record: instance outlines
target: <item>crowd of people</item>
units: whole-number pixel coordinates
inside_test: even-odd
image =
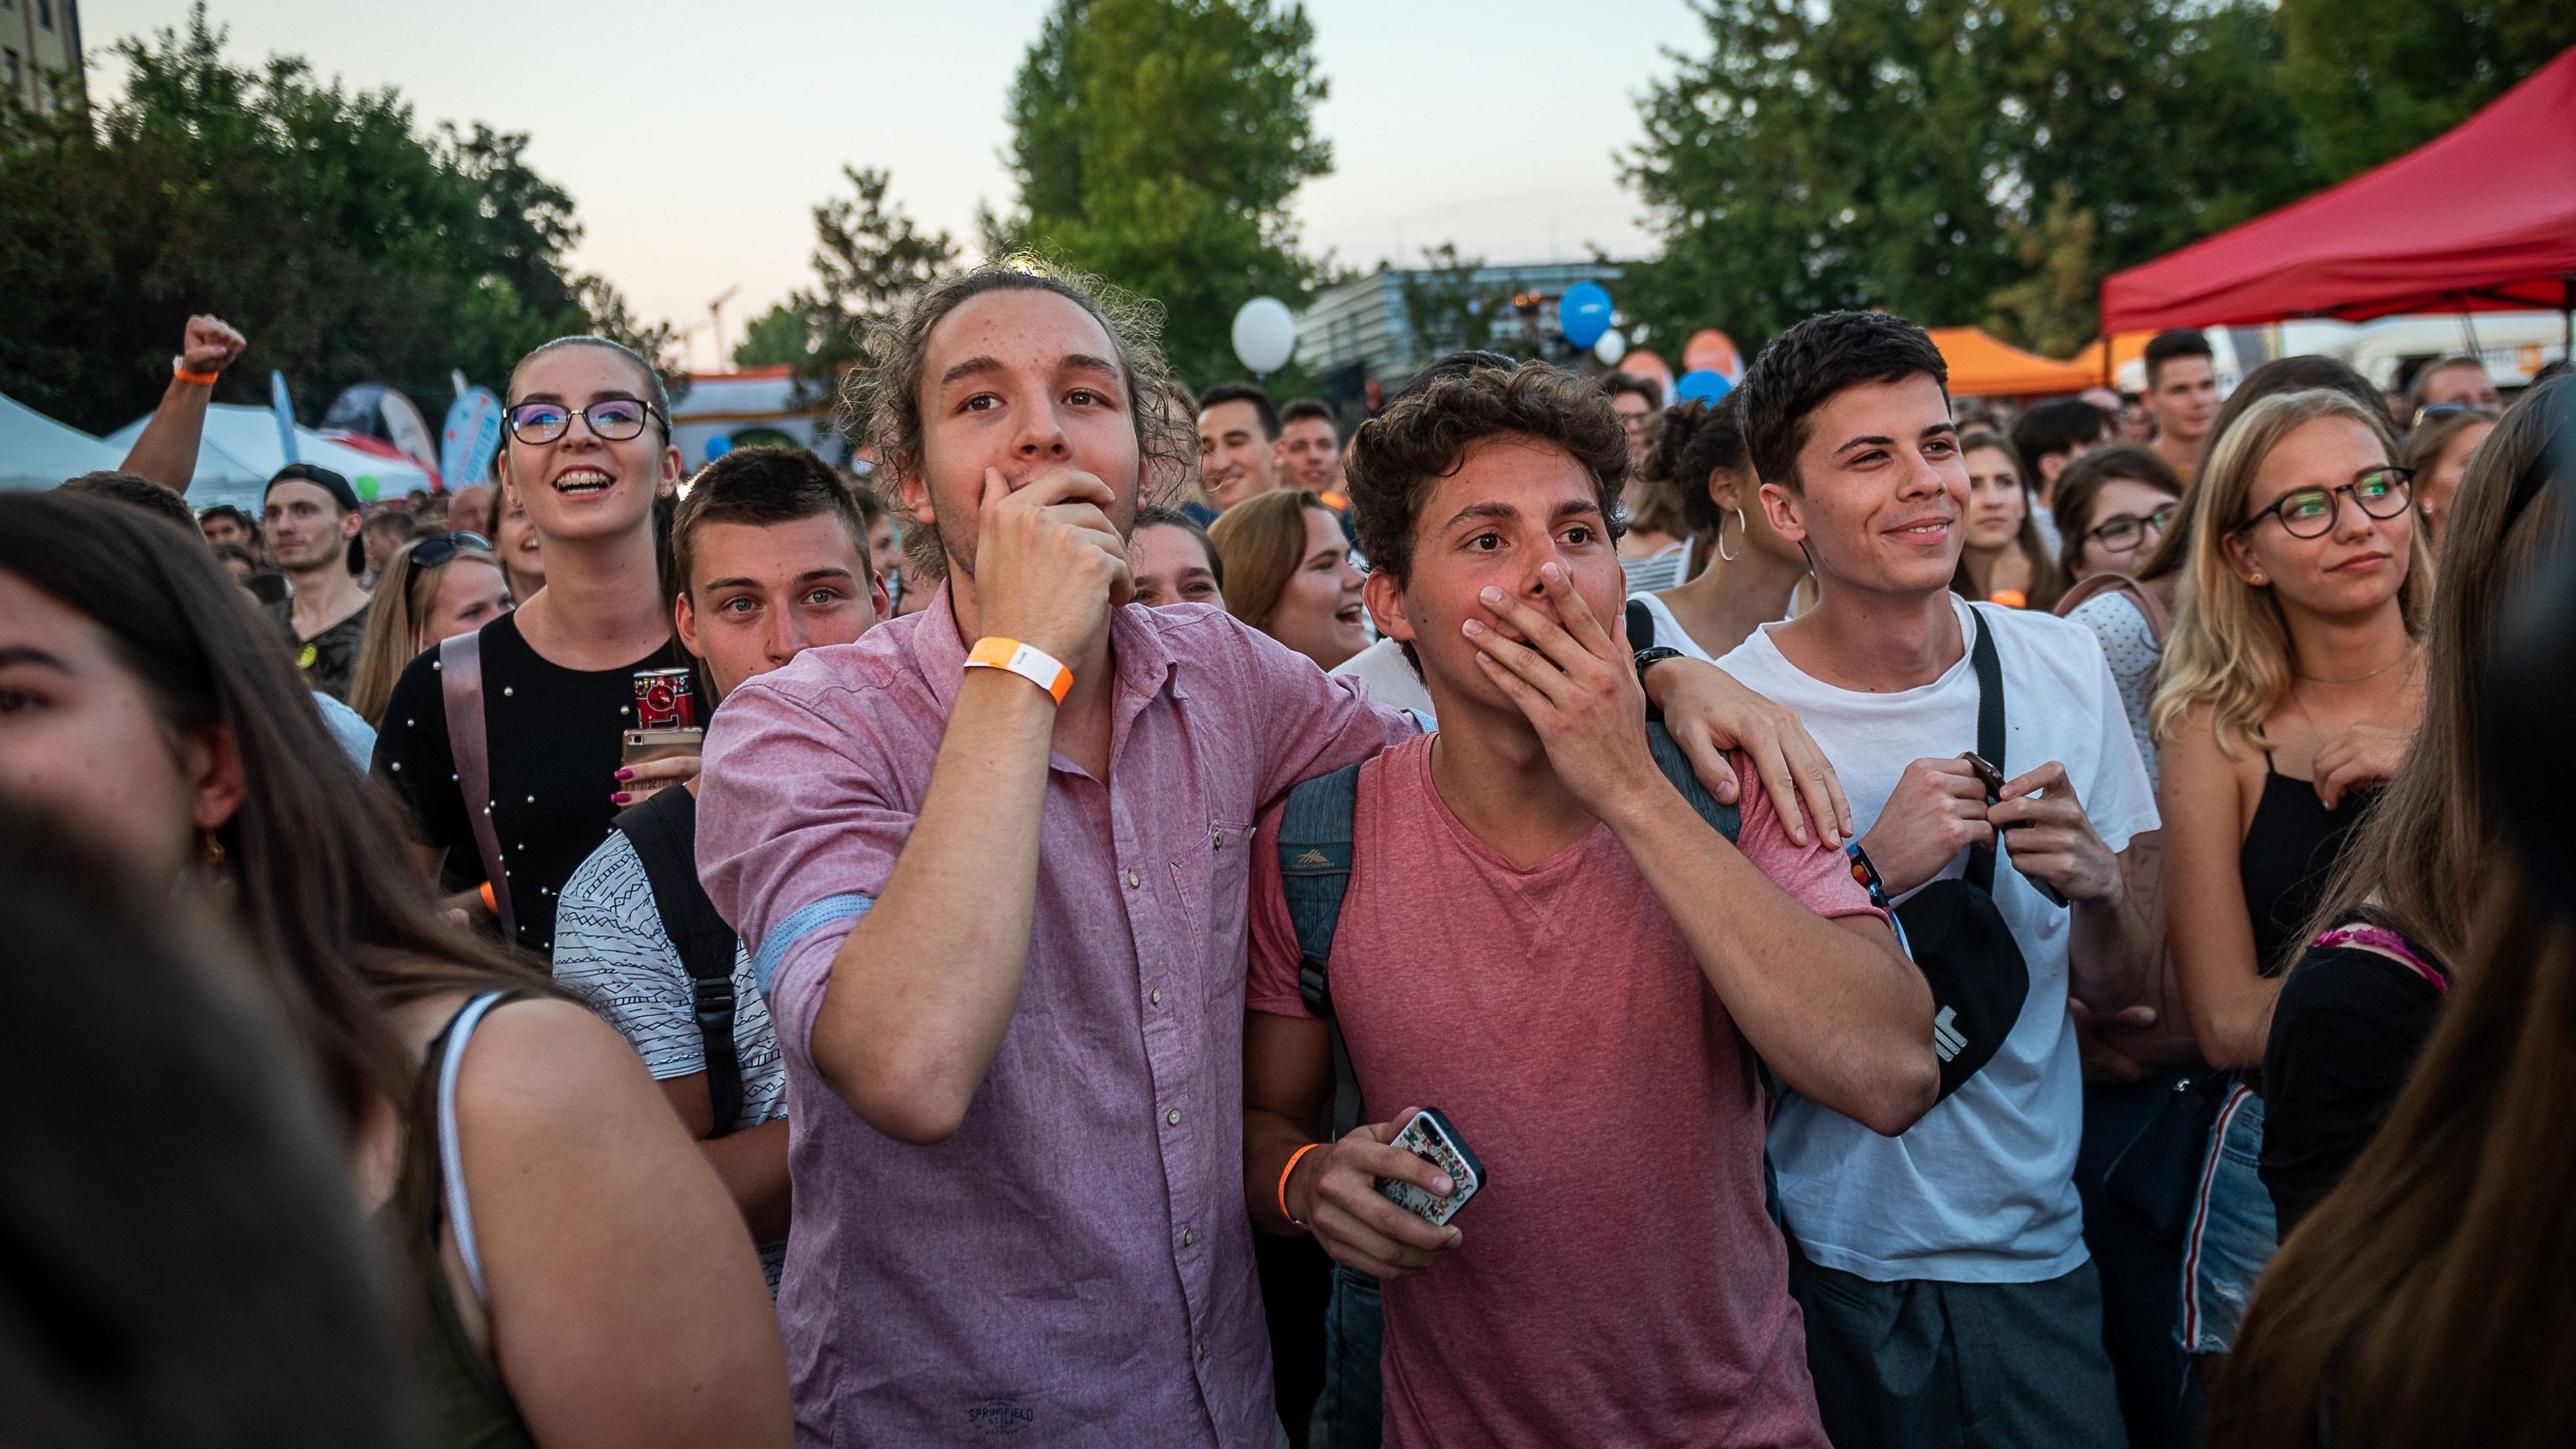
[[[2433,362],[2394,400],[2329,358],[2277,359],[2224,389],[2198,333],[2153,341],[2143,391],[1962,413],[1928,334],[1886,313],[1824,313],[1772,339],[1723,398],[1669,406],[1651,382],[1473,351],[1432,362],[1361,418],[1231,381],[1194,394],[1167,373],[1146,313],[1023,258],[930,286],[877,328],[847,397],[864,477],[797,449],[738,447],[689,474],[651,361],[598,336],[548,341],[511,372],[494,478],[370,508],[328,468],[281,469],[257,510],[187,507],[206,386],[248,342],[198,317],[128,469],[0,500],[0,902],[11,937],[152,983],[73,1002],[57,1079],[102,1104],[87,1138],[25,1137],[0,1187],[0,1439],[112,1443],[705,1444],[2122,1446],[2565,1442],[2567,1174],[2546,1138],[2576,1054],[2564,1017],[2576,942],[2500,840],[2486,686],[2524,594],[2568,547],[2576,382],[2543,380],[2506,404],[2473,358]]]

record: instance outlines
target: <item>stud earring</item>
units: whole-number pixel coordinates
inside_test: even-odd
[[[203,855],[205,865],[210,869],[219,869],[226,861],[226,852],[220,841],[212,830],[201,831],[203,842]]]

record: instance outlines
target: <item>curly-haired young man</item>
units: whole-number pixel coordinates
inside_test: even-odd
[[[1245,1194],[1256,1222],[1270,1233],[1312,1232],[1346,1270],[1384,1281],[1384,1432],[1387,1445],[1823,1445],[1779,1237],[1765,1217],[1759,1055],[1796,1090],[1893,1134],[1933,1102],[1930,995],[1829,843],[1796,843],[1740,763],[1740,824],[1730,840],[1693,809],[1650,756],[1644,694],[1620,625],[1621,574],[1611,527],[1627,465],[1621,423],[1605,398],[1555,367],[1472,367],[1398,400],[1356,432],[1347,462],[1357,527],[1376,561],[1366,598],[1382,629],[1412,649],[1439,710],[1440,733],[1394,745],[1357,770],[1348,889],[1329,950],[1330,999],[1373,1122],[1327,1145],[1314,1136],[1334,1080],[1328,1030],[1300,993],[1301,943],[1283,895],[1279,811],[1266,818],[1257,844],[1245,1072]],[[1432,1227],[1375,1190],[1389,1177],[1447,1196],[1456,1185],[1393,1142],[1416,1104],[1441,1103],[1493,1174],[1458,1226]]]

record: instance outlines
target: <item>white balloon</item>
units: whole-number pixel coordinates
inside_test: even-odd
[[[1231,339],[1237,358],[1251,373],[1268,374],[1286,365],[1296,346],[1295,321],[1287,306],[1274,298],[1260,297],[1246,302],[1233,320]]]
[[[1626,355],[1627,341],[1617,328],[1606,330],[1596,343],[1593,350],[1597,359],[1605,365],[1615,367]]]

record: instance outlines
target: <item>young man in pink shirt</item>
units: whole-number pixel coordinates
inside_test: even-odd
[[[1387,1445],[1824,1445],[1781,1238],[1764,1208],[1764,1100],[1755,1054],[1791,1088],[1893,1135],[1931,1106],[1937,1086],[1930,993],[1830,843],[1796,844],[1759,789],[1746,789],[1733,843],[1693,809],[1649,755],[1645,698],[1620,624],[1621,575],[1612,523],[1627,464],[1621,423],[1601,396],[1552,367],[1465,366],[1398,400],[1354,435],[1346,468],[1379,628],[1411,647],[1438,708],[1441,732],[1395,744],[1358,769],[1348,884],[1329,955],[1330,1000],[1364,1099],[1367,1125],[1327,1145],[1314,1142],[1333,1082],[1329,1031],[1300,997],[1300,943],[1283,895],[1275,810],[1255,842],[1245,1075],[1246,1198],[1261,1229],[1313,1233],[1341,1265],[1384,1281],[1384,1432]],[[1456,1185],[1391,1142],[1419,1105],[1443,1108],[1491,1176],[1454,1224],[1436,1228],[1379,1195],[1377,1179],[1402,1178],[1444,1196]]]

